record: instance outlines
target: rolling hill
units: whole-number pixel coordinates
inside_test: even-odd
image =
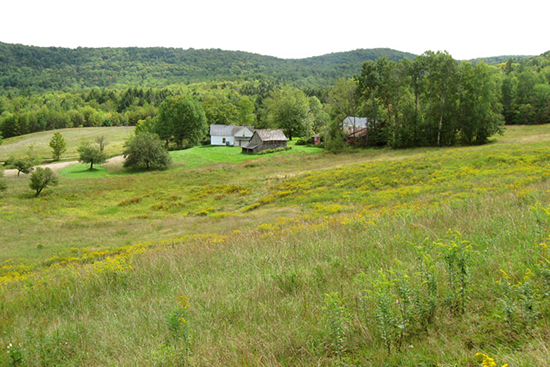
[[[224,51],[219,49],[189,50],[170,48],[79,48],[75,49],[51,47],[39,47],[0,43],[0,92],[21,89],[32,91],[57,90],[71,90],[95,87],[121,88],[134,87],[163,87],[176,84],[185,84],[215,80],[238,80],[254,78],[260,75],[304,87],[317,87],[332,84],[338,78],[359,73],[362,62],[384,56],[392,60],[399,60],[405,58],[414,58],[413,54],[387,49],[355,50],[302,59],[285,59],[238,51]]]

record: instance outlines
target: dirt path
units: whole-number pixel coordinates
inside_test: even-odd
[[[36,167],[49,168],[54,172],[58,172],[64,168],[74,164],[78,163],[78,161],[66,161],[64,162],[60,162],[45,164]],[[121,166],[124,160],[123,156],[115,156],[107,160],[105,164],[108,164],[114,166]],[[17,176],[17,169],[7,169],[3,171],[5,177],[12,177]],[[25,174],[21,172],[20,176],[25,176]]]

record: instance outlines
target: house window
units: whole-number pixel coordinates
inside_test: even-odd
[[[223,138],[222,141],[223,144],[227,143],[226,142],[226,138]]]

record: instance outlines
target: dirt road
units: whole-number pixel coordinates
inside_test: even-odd
[[[70,165],[78,163],[78,161],[63,161],[65,162],[60,162],[45,164],[37,166],[38,167],[47,168],[45,167],[52,169],[55,173],[66,167]],[[115,156],[107,160],[105,164],[116,166],[122,165],[124,160],[123,156]],[[3,171],[5,177],[10,177],[17,176],[17,169],[7,169]],[[26,174],[21,173],[22,177]]]

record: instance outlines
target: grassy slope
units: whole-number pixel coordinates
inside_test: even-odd
[[[219,156],[220,149],[200,148],[176,154],[187,164],[164,172],[85,178],[69,172],[61,184],[38,199],[29,198],[24,180],[9,179],[10,190],[0,200],[3,272],[0,311],[5,322],[0,327],[0,344],[20,343],[26,364],[132,365],[171,364],[183,361],[193,365],[331,365],[342,361],[360,365],[480,365],[474,353],[482,351],[511,366],[548,365],[548,318],[550,311],[546,291],[543,243],[550,232],[547,204],[550,198],[550,126],[513,127],[495,143],[481,147],[396,151],[378,150],[332,155],[297,149],[267,157]],[[437,285],[435,320],[424,329],[417,318],[408,323],[400,353],[393,343],[388,357],[379,318],[384,293],[391,298],[385,308],[397,318],[399,292],[381,280],[379,271],[416,301],[422,299],[424,286],[419,274],[418,249],[410,244],[424,244],[424,266],[430,258]],[[461,240],[447,235],[449,228],[461,232],[461,239],[471,241],[467,302],[464,314],[449,312],[453,286],[447,274],[444,255],[452,246],[433,246],[434,241],[460,247]],[[516,285],[508,291],[495,281]],[[532,299],[526,298],[528,287],[536,293]],[[535,311],[526,311],[530,301]]]
[[[87,128],[76,128],[56,130],[62,133],[67,145],[67,151],[60,157],[63,159],[78,157],[77,148],[82,140],[94,142],[95,138],[102,135],[106,137],[109,142],[105,149],[106,153],[111,156],[117,154],[121,154],[124,141],[133,131],[134,127],[91,127]],[[25,156],[28,151],[28,147],[32,145],[36,155],[44,159],[52,158],[52,151],[49,145],[50,140],[53,135],[54,131],[46,131],[5,139],[0,147],[0,161],[4,161],[11,156],[20,157]]]

